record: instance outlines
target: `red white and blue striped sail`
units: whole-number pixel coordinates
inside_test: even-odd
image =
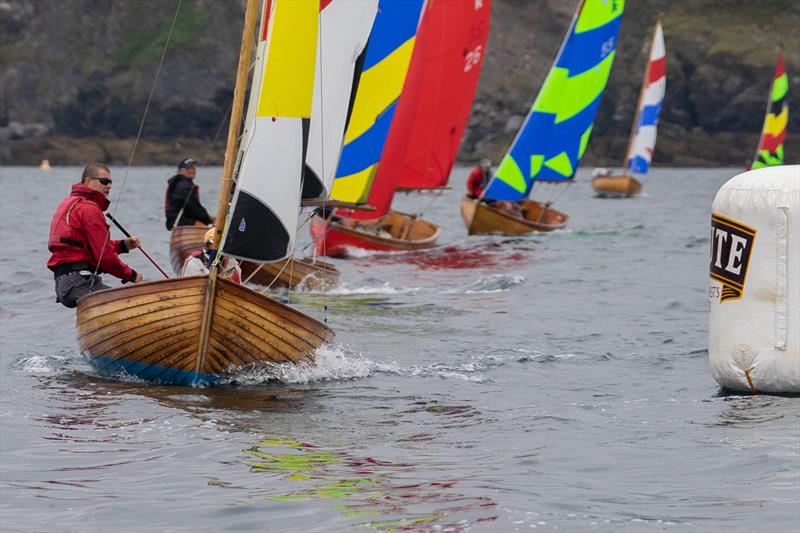
[[[638,108],[631,139],[626,157],[626,167],[630,172],[644,174],[648,172],[655,146],[658,120],[665,93],[666,81],[665,48],[662,28],[659,20],[656,25],[655,29]]]

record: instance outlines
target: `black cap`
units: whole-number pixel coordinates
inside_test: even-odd
[[[197,164],[195,160],[191,158],[187,158],[178,163],[178,169],[188,168]]]

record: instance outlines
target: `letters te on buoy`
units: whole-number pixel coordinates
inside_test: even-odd
[[[800,165],[768,167],[743,173],[731,179],[720,188],[713,202],[711,218],[709,308],[709,363],[714,378],[725,389],[758,393],[800,393],[800,234]]]

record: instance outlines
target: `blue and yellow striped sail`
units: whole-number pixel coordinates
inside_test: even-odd
[[[573,19],[568,34],[550,71],[527,117],[484,195],[488,199],[519,200],[527,198],[535,180],[563,181],[572,179],[588,142],[599,103],[610,73],[617,45],[617,37],[625,0],[584,0]]]
[[[342,201],[362,203],[367,199],[389,130],[397,103],[404,84],[415,41],[423,0],[380,0],[378,11],[367,47],[364,63],[332,190],[331,197]]]

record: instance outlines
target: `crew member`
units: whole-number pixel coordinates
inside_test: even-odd
[[[472,170],[467,180],[468,196],[471,198],[479,198],[491,179],[491,161],[487,159],[483,159],[480,163],[480,165]]]
[[[166,228],[171,231],[174,226],[209,225],[214,223],[214,219],[200,203],[199,194],[199,188],[194,182],[197,164],[195,160],[189,158],[181,161],[178,165],[178,172],[168,180],[168,185],[165,197]],[[180,213],[180,219],[175,222]]]
[[[211,227],[205,234],[204,239],[203,249],[195,252],[189,255],[184,262],[181,272],[182,277],[208,274],[217,254],[217,250],[214,247],[214,238],[215,228]],[[241,283],[241,269],[236,259],[227,257],[222,260],[223,268],[221,275],[228,278],[237,283]]]
[[[126,282],[141,282],[142,276],[121,260],[118,254],[127,252],[140,246],[139,237],[132,236],[124,240],[110,240],[109,229],[103,214],[110,204],[108,196],[112,186],[111,172],[107,166],[93,162],[84,168],[80,183],[72,185],[71,194],[60,203],[52,219],[48,247],[52,254],[46,266],[54,273],[56,300],[69,308],[75,308],[79,298],[91,292],[109,288],[103,284],[99,274],[107,273]]]

